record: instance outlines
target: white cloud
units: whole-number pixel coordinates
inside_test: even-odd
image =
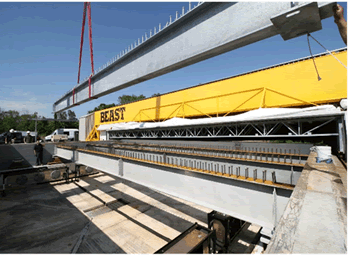
[[[25,111],[27,111],[31,114],[35,113],[33,112],[38,112],[39,115],[47,117],[52,117],[52,104],[50,103],[44,103],[32,101],[18,101],[4,100],[0,100],[0,105],[1,109],[6,111],[9,110],[15,110],[21,113]]]
[[[12,89],[14,90],[10,91],[10,95],[14,97],[24,97],[25,95],[27,98],[30,94],[30,96],[34,94],[33,93],[25,91],[21,89]]]

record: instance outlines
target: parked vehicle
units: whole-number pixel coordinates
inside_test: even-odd
[[[14,143],[23,143],[24,141],[24,137],[23,137],[21,132],[12,132],[14,133],[10,133],[12,134],[12,138],[14,139]]]
[[[58,135],[54,135],[51,137],[51,141],[54,142],[58,142],[67,141],[68,139],[68,135],[64,134],[56,134]]]
[[[27,131],[14,131],[17,132],[21,132],[23,137],[27,136]],[[33,137],[37,136],[37,132],[34,132],[30,131],[30,135]]]
[[[5,144],[5,137],[7,133],[8,132],[3,132],[5,133],[0,134],[0,144]]]
[[[13,131],[15,132],[11,132],[12,138],[14,139],[13,143],[23,143],[24,141],[24,137],[23,137],[21,132]],[[5,141],[7,134],[10,132],[5,132],[1,134],[0,135],[0,144],[5,144],[6,139]],[[8,144],[12,144],[12,141],[9,141]]]
[[[68,136],[68,140],[69,140],[73,141],[75,136],[75,132],[78,132],[78,129],[70,128],[60,128],[58,129],[57,129],[51,134],[45,137],[45,141],[51,141],[53,136],[56,135],[64,135],[64,134]]]

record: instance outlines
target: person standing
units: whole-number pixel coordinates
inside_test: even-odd
[[[40,139],[38,138],[34,147],[34,153],[36,156],[36,164],[38,165],[42,165],[43,163],[43,146],[40,142]]]
[[[5,144],[11,144],[12,143],[13,135],[12,134],[14,130],[12,128],[5,136]]]
[[[6,132],[5,135],[5,144],[10,144],[11,138],[11,133],[10,132]]]
[[[32,141],[32,136],[30,135],[30,131],[27,131],[27,134],[25,138],[24,139],[24,143],[31,143]]]
[[[347,46],[347,23],[345,19],[344,18],[344,12],[343,7],[338,4],[334,6],[333,5],[334,20],[337,25],[339,31],[343,41]]]

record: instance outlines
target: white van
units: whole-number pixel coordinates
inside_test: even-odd
[[[51,134],[45,137],[45,141],[51,141],[53,135],[62,135],[64,134],[68,136],[68,140],[74,140],[75,136],[75,132],[78,132],[78,129],[70,128],[60,128],[58,129],[57,129]]]

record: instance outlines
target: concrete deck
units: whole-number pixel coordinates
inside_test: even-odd
[[[347,192],[346,187],[347,171],[335,156],[333,156],[333,164],[322,163],[318,164],[315,161],[316,153],[311,153],[307,163],[295,188],[283,215],[278,224],[272,239],[267,248],[266,253],[341,253],[347,253]]]
[[[8,192],[6,197],[0,198],[0,253],[134,253],[138,254],[153,253],[191,226],[195,222],[206,226],[207,213],[212,210],[201,206],[157,192],[140,185],[104,174],[100,173],[95,175],[83,178],[78,182],[58,182],[22,187],[11,188]]]

